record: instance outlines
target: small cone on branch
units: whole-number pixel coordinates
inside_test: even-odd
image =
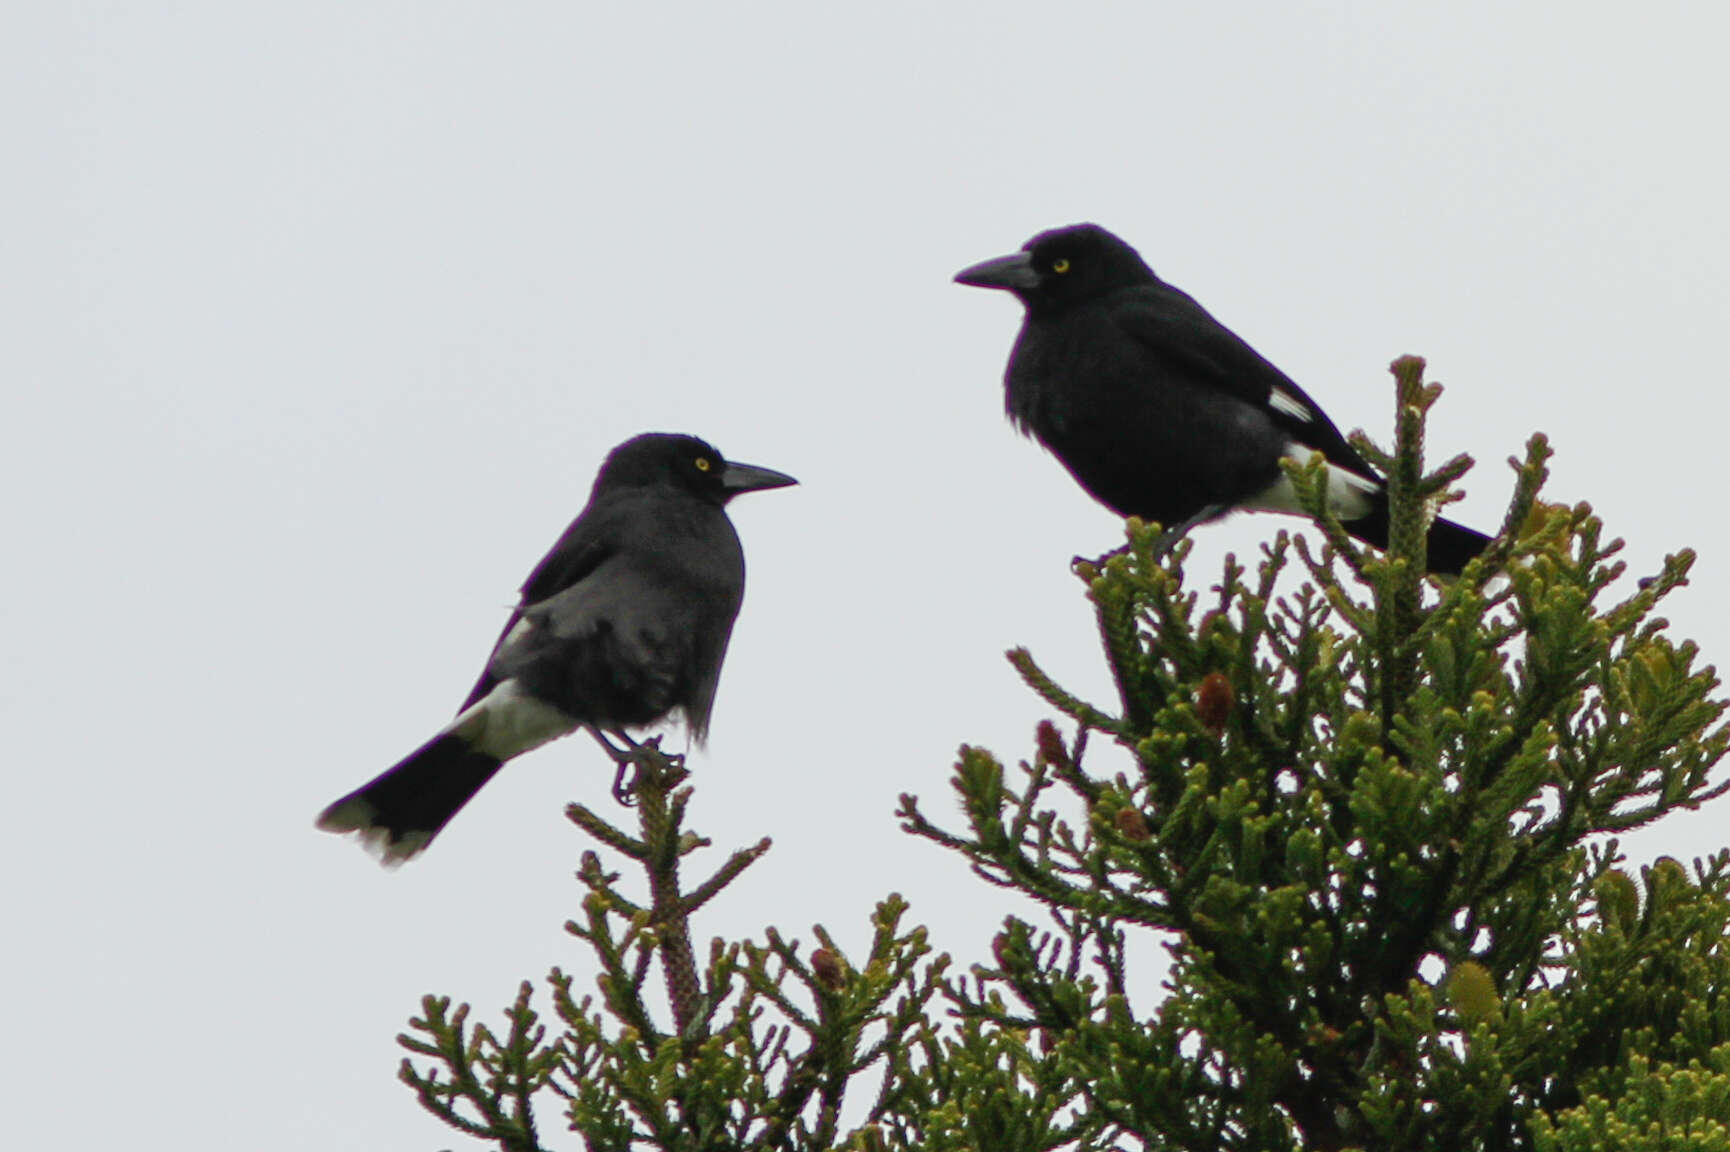
[[[1196,710],[1198,718],[1204,727],[1216,737],[1222,735],[1235,703],[1235,696],[1230,682],[1224,674],[1214,671],[1205,677],[1197,693]]]
[[[839,991],[845,986],[845,974],[841,963],[836,955],[828,949],[818,948],[811,953],[811,966],[816,980],[824,987],[832,991]]]
[[[1127,840],[1134,842],[1146,842],[1150,837],[1151,833],[1145,817],[1141,811],[1134,807],[1125,807],[1118,810],[1115,817],[1115,822],[1118,832]]]

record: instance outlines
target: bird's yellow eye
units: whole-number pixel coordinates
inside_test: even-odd
[[[695,459],[695,466],[699,471],[704,472],[710,471],[712,467],[712,463],[709,458],[700,456]]]
[[[1069,258],[1059,257],[1053,261],[1051,266],[1054,273],[1063,274],[1070,270],[1071,264]]]

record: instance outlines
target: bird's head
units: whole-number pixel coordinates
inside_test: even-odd
[[[611,450],[595,480],[595,493],[636,486],[672,487],[721,506],[733,497],[748,492],[790,486],[798,482],[789,475],[766,468],[727,462],[711,444],[692,436],[652,432],[634,437]]]
[[[1156,278],[1136,250],[1114,234],[1094,224],[1078,224],[1041,232],[1026,243],[1020,252],[975,264],[957,273],[954,280],[965,285],[1009,290],[1033,313],[1050,313],[1093,300],[1121,288],[1155,282]]]

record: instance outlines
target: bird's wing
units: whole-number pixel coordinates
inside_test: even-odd
[[[462,712],[492,691],[501,679],[495,674],[494,664],[510,638],[523,622],[525,609],[579,585],[618,549],[617,534],[608,518],[586,512],[573,521],[546,555],[539,561],[522,586],[518,604],[501,630],[485,669],[457,712]]]
[[[704,738],[728,641],[743,593],[743,560],[734,530],[719,510],[689,507],[684,500],[653,500],[626,510],[614,546],[604,560],[577,583],[523,608],[519,635],[508,637],[492,664],[495,675],[511,675],[541,659],[560,669],[564,684],[608,683],[621,690],[614,710],[602,713],[625,725],[647,723],[679,708],[694,739]],[[625,718],[626,705],[638,718]]]
[[[575,585],[521,610],[519,624],[505,637],[489,664],[489,674],[499,679],[521,678],[530,691],[572,714],[595,722],[625,726],[651,722],[690,698],[693,676],[701,677],[705,662],[697,657],[696,606],[689,590],[661,579],[624,556],[615,556]]]
[[[1181,370],[1181,375],[1264,411],[1292,439],[1323,454],[1331,462],[1371,479],[1376,475],[1317,404],[1286,375],[1182,291],[1162,283],[1123,293],[1113,303],[1110,316],[1119,329],[1161,360]]]
[[[607,515],[604,508],[587,510],[569,525],[559,539],[530,573],[520,590],[520,604],[527,605],[544,601],[582,581],[620,548],[617,517]]]
[[[485,697],[504,680],[521,679],[523,689],[575,716],[605,724],[632,726],[649,723],[681,707],[695,737],[702,737],[726,640],[742,591],[742,559],[737,556],[737,541],[721,513],[706,509],[694,524],[686,500],[661,493],[632,491],[593,504],[572,525],[524,584],[524,592],[469,699],[469,704]]]

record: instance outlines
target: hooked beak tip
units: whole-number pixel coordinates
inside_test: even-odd
[[[1019,252],[1012,255],[994,258],[964,268],[954,276],[955,282],[970,286],[1016,291],[1031,289],[1038,285],[1039,277],[1027,252]]]
[[[771,469],[750,465],[729,463],[722,477],[722,485],[729,495],[737,495],[747,492],[768,490],[797,485],[798,481],[789,475]]]

